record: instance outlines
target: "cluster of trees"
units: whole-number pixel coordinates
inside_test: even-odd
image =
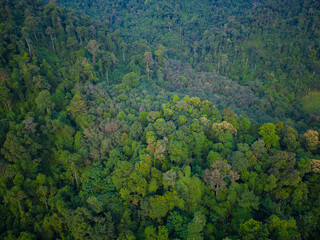
[[[299,239],[320,238],[320,201],[318,191],[320,187],[320,155],[319,128],[314,125],[300,124],[288,119],[282,123],[264,113],[258,119],[258,107],[272,111],[273,101],[258,94],[269,89],[255,85],[258,89],[249,89],[216,74],[192,69],[197,63],[185,64],[181,61],[169,59],[172,53],[165,44],[154,45],[141,38],[125,43],[118,30],[132,21],[122,22],[120,16],[128,16],[122,10],[134,3],[146,11],[131,9],[133,13],[146,14],[156,6],[153,1],[127,3],[121,0],[113,3],[117,17],[108,18],[110,23],[93,20],[70,9],[60,8],[52,1],[48,5],[40,1],[16,0],[0,0],[0,235],[1,239],[225,239]],[[311,114],[317,107],[318,92],[314,91],[304,98],[304,109]],[[84,11],[97,3],[102,10],[109,1],[81,2]],[[177,31],[171,16],[172,21],[165,27],[170,32]],[[171,3],[158,9],[160,14],[169,9]],[[202,14],[191,21],[200,25]],[[180,0],[181,10],[190,5]]]
[[[171,1],[166,0],[136,1],[121,0],[117,1],[84,1],[66,0],[68,1],[57,1],[63,5],[78,9],[103,22],[107,22],[111,28],[120,29],[122,34],[127,41],[133,42],[143,38],[151,45],[154,52],[159,51],[159,45],[165,46],[161,49],[169,58],[176,58],[184,62],[188,62],[197,70],[210,72],[214,71],[221,75],[226,76],[254,91],[257,97],[263,98],[270,107],[265,108],[269,115],[284,118],[292,118],[297,121],[304,119],[314,126],[318,126],[319,118],[319,110],[315,113],[307,110],[320,105],[319,98],[312,103],[308,101],[302,101],[305,96],[314,92],[318,95],[320,86],[320,41],[319,17],[320,2],[311,0],[305,1],[250,0],[228,1],[221,0]]]
[[[136,86],[127,87],[127,78],[132,78],[133,73],[125,75],[123,84],[114,86],[111,97],[105,83],[95,84],[91,83],[79,84],[65,110],[57,111],[53,104],[50,110],[38,106],[34,114],[19,123],[11,122],[2,147],[1,204],[3,238],[33,239],[37,238],[50,239],[62,238],[87,239],[220,239],[224,238],[265,239],[303,239],[319,237],[320,205],[318,192],[319,184],[320,149],[319,132],[311,129],[300,135],[292,125],[280,123],[252,124],[248,118],[240,117],[228,108],[221,113],[211,102],[195,97],[172,95],[157,100],[146,91],[135,98]]]

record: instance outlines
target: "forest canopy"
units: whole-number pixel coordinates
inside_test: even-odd
[[[0,0],[0,239],[6,239],[191,239],[320,239],[320,233],[320,82],[319,1],[247,1],[193,0],[167,1],[163,0],[139,1],[82,1]]]

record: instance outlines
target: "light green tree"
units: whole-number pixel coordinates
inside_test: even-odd
[[[277,146],[278,142],[280,138],[279,137],[276,133],[276,126],[272,123],[264,123],[260,128],[259,134],[261,135],[268,149],[271,146]]]
[[[137,87],[139,83],[139,77],[137,73],[133,72],[132,72],[130,73],[129,73],[124,76],[122,81],[124,85],[132,87]]]
[[[35,100],[36,104],[38,108],[41,112],[45,112],[46,110],[47,114],[53,107],[54,109],[55,104],[53,102],[51,98],[50,92],[48,90],[44,90],[40,92],[38,96]]]

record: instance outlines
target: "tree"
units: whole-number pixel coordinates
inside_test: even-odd
[[[220,159],[213,163],[210,168],[205,170],[203,174],[203,178],[206,183],[208,183],[215,192],[217,197],[219,189],[223,190],[227,185],[227,183],[224,178],[228,177],[231,181],[233,183],[237,180],[239,179],[239,174],[231,170],[231,166],[228,164],[226,160],[224,160]]]
[[[268,148],[271,146],[275,146],[278,144],[278,140],[280,139],[278,135],[276,135],[276,126],[272,123],[264,123],[260,128],[259,134],[261,135],[263,140]]]
[[[292,218],[291,218],[287,220],[281,219],[277,216],[276,215],[272,215],[268,220],[268,229],[270,233],[270,238],[273,239],[285,240],[288,239],[301,239],[299,232],[298,234],[298,229],[296,225],[296,221]]]
[[[295,169],[296,161],[295,157],[295,153],[281,151],[279,152],[269,158],[268,162],[271,167],[268,171],[271,174],[277,179],[276,183],[277,189],[276,187],[275,193],[278,198],[285,198],[285,199],[289,197],[289,193],[285,191],[283,187],[288,186],[296,186],[301,181],[301,177],[299,176],[299,172]]]
[[[229,108],[225,109],[223,111],[224,114],[223,115],[223,120],[224,120],[232,124],[232,125],[235,129],[239,130],[240,125],[239,122],[239,117]]]
[[[163,174],[163,183],[164,187],[166,190],[170,187],[174,188],[175,184],[176,184],[177,178],[178,177],[176,171],[172,169],[170,169],[170,170],[164,173]]]
[[[161,218],[166,216],[168,212],[172,210],[175,206],[181,208],[183,208],[184,204],[183,200],[179,198],[176,191],[168,191],[162,196],[157,195],[153,197],[150,197],[150,217],[153,219],[161,220]]]
[[[23,205],[24,201],[23,200],[27,198],[27,196],[23,190],[19,186],[15,186],[8,190],[7,190],[5,196],[4,194],[3,201],[5,205],[7,205],[10,210],[15,216],[18,219],[24,215],[25,211],[24,204]]]
[[[30,58],[32,56],[31,53],[31,44],[30,46],[31,40],[29,34],[29,29],[26,27],[25,26],[22,30],[23,37],[25,38],[28,48]]]
[[[258,140],[254,142],[251,146],[251,147],[253,154],[256,158],[260,158],[264,156],[264,154],[265,156],[267,151],[265,147],[265,142],[262,140]]]
[[[310,119],[314,119],[315,121],[319,121],[320,119],[320,92],[318,91],[311,91],[301,100],[302,108],[303,110],[310,115]],[[319,83],[313,83],[316,85],[318,84],[318,89],[319,87]],[[316,86],[314,87],[316,88]],[[320,64],[320,61],[319,62]],[[320,68],[320,65],[319,66]]]
[[[79,91],[78,91],[73,98],[70,103],[70,104],[67,109],[73,118],[75,119],[80,116],[81,116],[87,112],[87,106],[85,102],[85,101],[82,100],[82,97]]]
[[[176,95],[174,95],[173,100],[174,105],[175,104],[179,101],[179,97]]]
[[[40,92],[38,96],[35,100],[35,102],[37,106],[40,111],[41,112],[45,112],[45,110],[48,114],[50,110],[54,108],[55,105],[51,98],[50,92],[48,90],[44,90]]]
[[[258,210],[259,208],[259,197],[255,195],[253,191],[249,191],[248,188],[249,187],[245,184],[246,185],[240,185],[240,196],[237,197],[237,199],[239,206],[245,209],[251,210],[252,209]]]
[[[171,104],[167,103],[168,104],[162,104],[162,108],[163,114],[166,120],[170,120],[174,114],[174,112],[173,108]]]
[[[173,233],[175,237],[179,238],[183,239],[182,238],[186,237],[186,233],[187,227],[188,218],[183,214],[180,212],[175,210],[170,212],[167,218],[167,222],[166,226],[169,231]]]
[[[158,229],[158,238],[156,239],[161,240],[167,240],[169,239],[168,232],[167,228],[164,226],[159,226]]]
[[[232,124],[231,124],[226,121],[224,121],[220,123],[216,123],[212,124],[211,131],[210,133],[214,140],[221,142],[226,142],[231,133],[235,135],[237,132],[237,131]]]
[[[93,57],[93,65],[95,65],[96,60],[96,56],[100,51],[99,49],[100,45],[97,41],[93,40],[90,40],[86,48],[92,55]]]
[[[46,176],[42,174],[38,174],[36,180],[38,187],[37,191],[40,198],[45,204],[47,209],[48,209],[48,204],[47,202],[48,196],[47,196],[49,191],[46,183],[47,181]]]
[[[30,133],[34,136],[35,136],[36,128],[38,124],[34,122],[34,118],[33,117],[30,117],[26,118],[23,122],[25,126],[25,130],[29,133]]]
[[[202,240],[203,238],[201,231],[202,232],[206,224],[206,219],[204,215],[200,212],[196,212],[195,211],[193,220],[188,224],[187,232],[187,240]]]
[[[36,235],[29,232],[21,232],[18,238],[16,239],[19,240],[34,240],[36,239]]]
[[[251,218],[247,221],[241,224],[240,227],[239,232],[242,239],[247,240],[263,239],[267,239],[269,233],[266,225],[262,223]]]
[[[103,211],[104,209],[104,205],[102,200],[97,198],[98,197],[90,196],[87,200],[87,202],[92,210],[97,213],[99,213]]]
[[[106,74],[107,83],[109,86],[109,72],[111,65],[112,67],[113,62],[111,54],[105,53],[107,54],[103,54],[102,57],[103,61],[105,62]]]
[[[112,221],[111,213],[104,213],[104,215],[98,217],[93,215],[91,211],[83,207],[79,207],[75,210],[69,210],[65,213],[64,213],[67,225],[73,238],[76,239],[95,239],[99,240],[106,239],[115,239],[114,230],[114,225]]]
[[[191,170],[190,166],[186,166],[183,172],[179,171],[179,178],[175,186],[178,192],[179,196],[183,198],[186,203],[186,209],[191,213],[199,209],[199,203],[201,202],[202,196],[202,183],[198,177],[194,176],[191,177]]]
[[[282,134],[283,137],[281,141],[282,145],[284,145],[289,151],[293,151],[297,149],[299,145],[299,144],[298,140],[297,142],[298,134],[297,130],[291,127],[287,126],[281,130]]]
[[[139,78],[138,74],[134,73],[136,72],[133,72],[129,73],[124,76],[122,81],[124,85],[132,87],[137,87],[139,83]]]
[[[247,169],[249,166],[249,162],[247,158],[243,152],[239,151],[236,151],[232,153],[231,161],[233,169],[239,172],[244,171],[242,170],[247,170]]]
[[[305,141],[305,145],[307,150],[311,152],[316,151],[319,146],[320,142],[319,141],[319,133],[316,131],[312,130],[308,130],[307,132],[303,134],[303,138]]]
[[[144,60],[146,64],[146,68],[148,73],[148,80],[150,77],[150,71],[149,67],[154,64],[153,63],[152,53],[150,52],[145,52],[144,55]]]
[[[189,156],[189,152],[188,145],[183,141],[178,141],[172,140],[167,147],[170,159],[170,160],[179,164],[183,164],[187,162]]]
[[[34,17],[34,16],[31,12],[27,10],[25,14],[26,16],[24,23],[26,27],[27,27],[32,30],[32,32],[35,38],[37,43],[38,43],[38,38],[36,32],[37,29],[39,25],[40,18],[38,17]]]
[[[311,170],[316,173],[320,173],[320,160],[312,159],[311,162]]]
[[[131,125],[130,132],[130,136],[134,138],[135,139],[139,139],[139,138],[143,131],[142,127],[140,123],[141,122],[135,122]]]
[[[145,237],[146,239],[155,240],[157,239],[156,228],[153,227],[153,226],[150,226],[146,227],[146,228],[144,232],[145,233]]]
[[[20,171],[31,176],[37,172],[37,168],[40,160],[38,155],[41,148],[41,146],[32,140],[32,139],[25,135],[26,136],[22,139],[18,137],[16,131],[8,131],[5,142],[3,144],[3,148],[1,149],[1,153],[7,161],[15,165],[10,167],[9,171],[10,169],[11,174],[15,174]]]
[[[89,29],[91,33],[91,37],[94,38],[95,38],[96,30],[95,26],[94,25],[90,25],[89,28]]]
[[[163,50],[159,49],[154,52],[154,53],[157,57],[159,65],[161,62],[162,62],[164,54]]]
[[[9,110],[10,108],[11,110],[11,105],[12,95],[10,89],[6,86],[5,81],[8,76],[0,73],[0,80],[1,78],[0,85],[0,104],[1,108]]]
[[[81,26],[77,26],[76,29],[76,31],[78,35],[80,42],[81,45],[82,43],[82,34],[83,30]]]
[[[122,42],[120,46],[122,50],[122,53],[123,61],[125,61],[125,53],[127,46],[127,44],[123,42]]]
[[[52,43],[52,47],[54,51],[55,49],[54,42],[53,41],[53,37],[52,37],[54,33],[54,30],[50,27],[48,27],[45,32],[46,32],[47,35],[49,35]]]
[[[116,57],[114,53],[111,53],[111,57],[113,68],[113,72],[114,74],[116,65],[118,65],[119,61],[117,57]]]
[[[158,229],[158,235],[156,229],[156,228],[152,226],[147,226],[145,230],[145,239],[156,240],[168,240],[168,231],[166,227],[164,226],[159,226]]]

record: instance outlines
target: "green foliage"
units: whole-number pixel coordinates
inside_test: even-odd
[[[293,219],[283,220],[278,217],[274,215],[272,215],[268,220],[268,228],[271,236],[278,239],[289,239],[287,238],[294,239],[300,239],[300,234],[295,230],[297,230],[296,221]]]
[[[81,239],[85,238],[90,239],[114,239],[114,227],[112,223],[110,213],[106,214],[100,217],[94,217],[92,213],[88,209],[84,208],[78,208],[72,212],[71,210],[64,214],[67,221],[68,227],[74,239]]]
[[[77,91],[70,103],[69,107],[67,109],[73,118],[76,119],[76,118],[81,116],[87,112],[87,107],[86,103],[82,100],[82,97],[79,91]]]
[[[0,239],[236,239],[319,239],[319,194],[320,182],[318,93],[319,81],[318,1],[292,1],[288,4],[275,1],[170,1],[91,1],[89,5],[83,1],[63,0],[64,6],[72,6],[98,19],[93,20],[77,11],[58,6],[62,1],[52,1],[48,4],[38,1],[0,1]]]
[[[239,231],[242,238],[247,240],[260,239],[267,239],[269,233],[266,227],[267,226],[262,224],[262,223],[251,218],[251,219],[240,225],[240,229]]]
[[[274,124],[272,123],[265,123],[267,124],[263,124],[260,128],[259,134],[261,135],[263,140],[265,143],[267,147],[273,146],[277,146],[279,138],[279,137],[276,133],[276,128]]]
[[[47,112],[47,113],[51,110],[49,109],[53,109],[55,105],[52,101],[50,93],[48,90],[42,90],[44,91],[40,92],[38,96],[35,100],[35,102],[40,112],[45,113],[43,112]]]
[[[188,224],[187,232],[188,231],[187,235],[187,239],[189,240],[193,239],[198,240],[203,240],[202,233],[201,233],[206,223],[206,220],[204,215],[200,212],[196,212],[195,211],[194,216],[193,220]]]
[[[184,207],[183,206],[183,200],[179,198],[176,191],[168,191],[162,196],[160,196],[156,195],[155,197],[151,197],[150,200],[150,216],[152,219],[156,219],[160,222],[161,218],[165,217],[170,210],[171,210],[176,206],[180,208]]]
[[[303,110],[307,112],[308,114],[313,115],[318,119],[319,119],[320,115],[319,116],[320,108],[320,92],[318,91],[312,91],[314,92],[309,92],[308,95],[305,96],[302,101],[302,106]]]
[[[187,118],[183,115],[180,115],[178,119],[178,121],[179,125],[183,125],[187,122]]]
[[[183,173],[179,171],[179,178],[177,182],[176,183],[176,188],[180,197],[185,200],[186,208],[189,212],[195,212],[200,207],[198,203],[201,202],[202,194],[202,187],[203,189],[202,183],[199,178],[195,177],[196,176],[191,177],[191,170],[189,166],[186,166]]]
[[[319,141],[319,133],[316,131],[312,130],[308,130],[303,136],[307,150],[311,151],[312,152],[317,150],[319,146],[320,142]]]
[[[179,101],[179,97],[176,95],[174,95],[173,100],[174,105],[175,104]]]
[[[186,143],[182,141],[170,141],[169,145],[168,146],[168,152],[170,155],[170,160],[174,162],[182,164],[188,161],[188,147]]]
[[[129,73],[125,75],[124,76],[122,81],[125,86],[136,87],[138,86],[139,82],[139,77],[137,73],[133,72]]]
[[[234,151],[236,152],[233,152],[231,159],[232,166],[236,171],[240,172],[244,170],[247,170],[249,166],[249,162],[247,158],[244,153],[243,153],[239,151]]]

